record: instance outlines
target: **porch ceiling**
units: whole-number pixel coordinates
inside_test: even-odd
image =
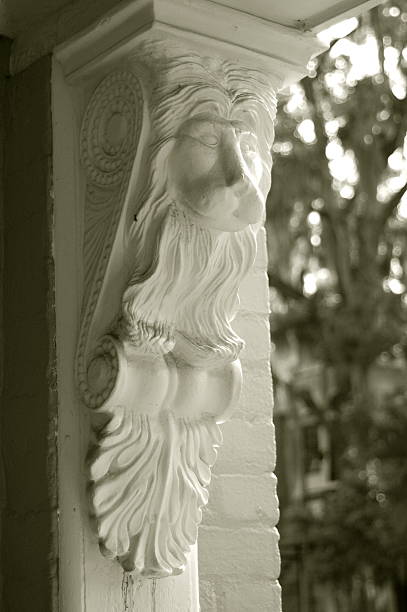
[[[318,30],[333,22],[351,15],[355,15],[380,3],[380,0],[300,0],[236,0],[216,0],[218,4],[229,6],[283,25],[300,29],[311,29]],[[95,15],[100,12],[100,5],[106,11],[116,5],[126,3],[115,0],[90,0],[86,2],[82,0],[0,0],[0,34],[12,37],[16,36],[39,23],[50,20],[58,13],[65,12],[72,12],[76,14],[81,11],[81,3],[87,13],[94,4]]]
[[[360,1],[356,0],[254,0],[215,0],[220,4],[226,5],[283,25],[304,30],[318,30],[328,26],[333,22],[338,21],[347,17],[356,15],[379,4],[381,0]]]

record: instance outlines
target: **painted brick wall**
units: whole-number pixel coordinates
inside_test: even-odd
[[[275,528],[278,518],[278,508],[275,477],[272,473],[275,465],[275,447],[274,428],[271,420],[273,400],[269,361],[270,345],[266,238],[263,228],[258,233],[258,253],[254,269],[245,281],[240,291],[241,303],[234,325],[236,331],[247,343],[241,355],[244,379],[241,400],[231,420],[222,426],[224,441],[214,468],[210,499],[199,534],[199,555],[200,599],[202,612],[277,612],[281,611],[280,590],[277,580],[279,573],[278,535]]]
[[[55,356],[53,289],[51,168],[52,141],[51,122],[50,57],[44,57],[7,82],[7,113],[5,146],[4,209],[4,344],[5,358],[4,385],[1,412],[1,443],[4,462],[5,497],[3,501],[1,561],[4,581],[2,612],[47,612],[54,609],[56,561],[55,539],[56,503],[55,457],[56,403]]]

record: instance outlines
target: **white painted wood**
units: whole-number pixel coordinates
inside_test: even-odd
[[[106,20],[57,49],[53,81],[54,167],[55,172],[58,376],[60,392],[60,478],[61,608],[64,612],[106,612],[136,609],[159,612],[198,611],[196,549],[193,545],[218,440],[218,427],[236,403],[240,385],[239,340],[231,326],[239,283],[254,261],[254,228],[262,221],[270,177],[270,157],[276,88],[299,78],[309,57],[322,48],[315,38],[215,4],[202,0],[139,0],[111,13]],[[110,419],[110,425],[96,438],[98,450],[91,463],[91,510],[97,525],[91,524],[86,489],[88,475],[84,467],[90,436],[89,413],[85,407]],[[78,336],[77,379],[82,401],[75,391],[73,364]],[[113,453],[106,448],[112,440],[118,440]],[[98,542],[112,560],[101,556]],[[140,507],[139,491],[146,490]],[[164,580],[152,579],[172,574]]]
[[[55,208],[55,230],[54,237],[56,300],[56,328],[58,403],[59,533],[59,555],[60,605],[63,612],[81,612],[85,610],[84,589],[84,532],[83,509],[86,504],[84,492],[83,469],[84,448],[83,427],[84,415],[80,412],[74,381],[73,363],[76,349],[81,303],[82,279],[81,248],[82,228],[81,191],[79,182],[77,161],[78,155],[77,122],[71,94],[65,83],[60,66],[54,62],[53,69],[52,105],[53,125],[53,184]]]
[[[204,50],[188,48],[168,37],[141,42],[124,70],[113,70],[100,82],[87,103],[81,130],[81,156],[87,182],[84,241],[84,303],[77,358],[77,379],[83,402],[91,411],[110,419],[97,435],[97,448],[90,461],[91,502],[101,549],[106,556],[117,559],[123,568],[154,579],[183,572],[187,551],[196,541],[202,506],[207,503],[210,474],[222,438],[218,426],[235,407],[240,393],[241,370],[238,358],[243,343],[230,326],[237,308],[239,284],[254,262],[256,244],[253,225],[260,223],[265,213],[265,203],[270,184],[271,152],[276,101],[270,78],[255,68],[204,55]],[[143,106],[151,126],[142,130]]]
[[[248,2],[244,0],[216,0],[217,3],[242,11],[285,26],[301,30],[309,30],[318,31],[339,20],[358,15],[379,4],[381,0],[365,0],[361,2],[357,0],[308,0],[300,2],[296,0],[282,0],[265,2],[264,0],[252,0]]]
[[[56,227],[59,375],[61,383],[61,550],[61,604],[68,610],[119,610],[134,605],[146,610],[160,602],[160,612],[193,611],[198,607],[196,549],[188,551],[195,538],[214,456],[213,447],[219,444],[217,422],[223,421],[236,403],[241,377],[237,359],[242,343],[230,326],[240,281],[254,261],[255,247],[252,225],[261,222],[269,184],[276,83],[283,81],[274,72],[260,68],[246,52],[238,63],[223,58],[216,40],[212,54],[210,41],[153,31],[152,35],[142,35],[124,65],[123,56],[100,54],[69,86],[56,66],[54,84]],[[72,371],[74,348],[71,337],[78,333],[80,317],[82,321],[76,371],[83,402],[92,410],[99,409],[115,424],[99,443],[98,453],[92,465],[92,511],[98,521],[96,532],[88,517],[84,460],[90,435],[87,410],[74,393]],[[131,415],[129,435],[133,436],[137,419],[146,422],[149,443],[162,449],[155,464],[151,457],[141,470],[136,463],[121,465],[121,450],[131,446],[131,457],[138,457],[137,438],[121,438],[116,455],[106,454],[104,443],[114,437],[124,415]],[[147,521],[133,518],[134,497],[142,490],[144,476],[152,479],[146,490],[153,493],[142,509]],[[86,37],[56,56],[66,64],[87,46]],[[98,549],[98,538],[108,555],[117,558],[126,569],[138,569],[134,575],[125,574],[115,561],[104,559]],[[171,263],[178,234],[185,245],[180,265]],[[142,579],[183,571],[185,554],[189,559],[184,575],[153,582]],[[152,259],[158,230],[161,235],[157,261]],[[227,58],[240,56],[242,50],[230,47]],[[143,274],[154,263],[157,273],[149,278]],[[176,270],[176,277],[164,291],[171,270]],[[111,510],[110,495],[120,495]],[[202,184],[202,171],[207,166],[207,182]],[[128,505],[132,512],[121,522]],[[66,240],[68,226],[74,238]],[[182,473],[187,479],[181,491]],[[131,488],[124,484],[130,474]],[[159,158],[167,165],[154,165]],[[143,110],[141,96],[148,101]],[[81,315],[79,302],[85,300]]]
[[[119,566],[101,556],[96,537],[92,532],[88,517],[89,507],[86,492],[85,460],[89,439],[88,414],[81,404],[75,386],[73,366],[79,330],[82,295],[83,263],[81,248],[83,233],[83,184],[79,170],[79,130],[83,107],[81,95],[66,84],[59,63],[53,62],[53,167],[54,175],[53,186],[55,202],[55,228],[54,241],[56,277],[57,351],[59,413],[59,581],[60,612],[175,612],[197,612],[199,608],[197,561],[196,546],[191,550],[185,574],[162,581],[141,580],[123,572]]]
[[[136,0],[130,4],[120,5],[112,10],[107,18],[93,25],[86,31],[59,46],[56,52],[68,78],[78,78],[94,68],[94,61],[100,66],[104,61],[116,60],[129,54],[136,44],[135,34],[141,34],[146,31],[174,33],[178,37],[203,45],[209,38],[212,51],[216,49],[221,56],[241,61],[246,57],[248,61],[258,61],[279,80],[278,88],[300,79],[305,73],[306,59],[326,49],[324,45],[310,33],[297,31],[267,20],[206,0]]]
[[[283,25],[299,29],[309,29],[317,27],[326,27],[326,21],[343,19],[347,13],[358,14],[378,4],[379,0],[308,0],[304,2],[299,2],[295,0],[276,0],[272,1],[258,0],[216,0],[216,3]],[[69,16],[71,20],[76,11],[67,0],[53,0],[52,5],[46,0],[38,0],[34,2],[30,0],[3,0],[0,4],[0,33],[9,36],[18,36],[34,23],[53,20],[50,13]],[[117,3],[113,0],[104,3],[103,9],[105,13]],[[94,3],[93,11],[95,20],[97,17],[98,3]],[[83,13],[87,9],[83,8]],[[79,14],[77,18],[79,23]]]
[[[106,26],[108,22],[116,22],[116,27],[123,32],[127,29],[120,26],[121,15],[129,14],[130,34],[142,26],[143,20],[148,19],[148,13],[142,18],[133,19],[135,4],[139,9],[140,1],[128,0],[84,0],[80,2],[67,2],[63,0],[56,0],[50,4],[48,0],[39,0],[32,2],[25,0],[9,0],[2,17],[0,12],[0,27],[3,33],[14,38],[11,59],[11,72],[15,74],[43,55],[51,52],[55,46],[65,42],[80,32],[90,33]],[[298,32],[317,31],[335,22],[350,16],[357,15],[377,4],[381,0],[337,0],[333,2],[326,0],[309,0],[300,3],[295,0],[279,1],[254,0],[250,2],[243,0],[222,0],[216,3],[209,0],[203,0],[209,11],[216,15],[220,9],[231,8],[235,14],[240,11],[250,18],[260,18],[277,31],[277,37],[280,25]],[[188,14],[190,2],[185,1],[183,7],[175,1],[173,9],[169,5],[176,28],[178,20],[182,20],[184,11]],[[273,47],[274,32],[269,38],[269,43]],[[221,25],[227,30],[228,19]],[[223,40],[222,32],[219,40]]]

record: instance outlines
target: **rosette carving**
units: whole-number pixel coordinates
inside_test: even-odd
[[[96,89],[87,107],[83,121],[81,132],[81,158],[89,183],[102,187],[119,184],[125,177],[128,162],[133,161],[139,137],[141,117],[139,111],[142,98],[140,85],[134,74],[122,71],[113,73],[104,79]]]
[[[97,391],[93,381],[96,365],[101,359],[101,350],[110,349],[105,355],[105,361],[108,355],[111,366],[117,365],[114,344],[106,336],[101,342],[92,328],[98,323],[97,310],[106,279],[106,272],[127,192],[130,174],[136,155],[142,124],[143,100],[140,82],[131,71],[119,71],[109,75],[98,85],[89,102],[83,118],[80,139],[82,165],[85,171],[87,180],[85,218],[84,249],[84,309],[76,365],[78,385],[83,399],[88,407],[94,408],[102,404],[113,388],[113,368],[107,378],[100,379]]]
[[[87,370],[87,383],[81,381],[79,385],[84,400],[87,405],[92,408],[96,408],[104,403],[111,395],[116,384],[119,367],[117,344],[111,336],[104,336],[96,346],[92,354],[89,356]]]

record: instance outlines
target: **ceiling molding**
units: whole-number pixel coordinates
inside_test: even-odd
[[[10,65],[11,73],[16,74],[41,57],[52,52],[57,47],[70,44],[85,35],[99,44],[102,38],[108,39],[113,25],[117,28],[116,47],[124,43],[143,27],[150,28],[177,28],[177,35],[183,28],[186,36],[205,36],[209,35],[224,45],[241,43],[248,51],[268,55],[278,60],[280,44],[284,46],[284,59],[295,64],[297,58],[306,56],[313,44],[312,35],[340,20],[352,16],[356,16],[378,4],[380,0],[367,0],[360,2],[353,0],[341,0],[334,2],[323,0],[310,0],[300,5],[292,0],[284,0],[268,3],[263,0],[252,0],[248,10],[246,0],[193,0],[189,2],[182,0],[121,0],[90,0],[59,5],[53,2],[53,11],[42,9],[40,4],[45,0],[36,0],[34,12],[31,4],[26,19],[22,19],[24,3],[20,0],[12,0],[11,4],[4,4],[4,18],[0,22],[0,26],[9,30],[14,36]],[[318,42],[311,54],[321,52]],[[150,13],[150,21],[141,17],[145,12]],[[256,34],[251,36],[249,31],[253,26]],[[196,21],[191,23],[191,14]]]
[[[206,0],[193,0],[187,3],[182,0],[140,0],[127,4],[109,12],[101,22],[94,24],[68,41],[57,47],[56,56],[63,66],[66,78],[77,78],[87,74],[93,65],[118,59],[127,54],[144,33],[151,31],[173,35],[185,40],[192,44],[205,44],[205,40],[210,41],[211,47],[218,45],[221,54],[233,58],[245,56],[255,62],[261,62],[268,71],[273,72],[278,80],[276,85],[280,87],[299,80],[306,72],[306,65],[309,58],[325,50],[325,46],[311,32],[303,32]]]

